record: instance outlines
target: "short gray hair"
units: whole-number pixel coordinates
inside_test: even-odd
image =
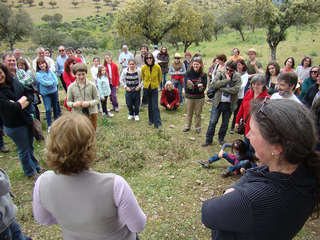
[[[259,82],[260,83],[264,85],[263,90],[264,91],[266,91],[267,90],[266,85],[266,79],[264,75],[260,73],[258,74],[256,74],[251,80],[250,85],[252,88],[252,84]]]

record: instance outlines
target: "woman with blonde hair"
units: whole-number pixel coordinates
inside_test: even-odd
[[[46,225],[61,224],[64,239],[128,239],[135,240],[137,237],[136,233],[144,229],[146,222],[146,217],[139,205],[128,183],[121,177],[112,173],[99,173],[92,170],[91,167],[96,159],[96,136],[94,128],[87,117],[79,114],[65,114],[52,124],[51,132],[48,136],[46,144],[47,150],[47,165],[51,170],[44,173],[40,176],[35,184],[33,199],[33,208],[34,216],[37,222],[42,225]]]

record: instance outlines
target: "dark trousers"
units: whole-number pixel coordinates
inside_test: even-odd
[[[101,104],[103,112],[107,115],[108,114],[107,109],[107,98],[108,96],[103,97],[106,99],[103,101],[101,99]]]
[[[65,82],[63,78],[63,75],[62,75],[60,76],[59,77],[61,82],[63,86],[63,87],[67,93],[67,87]]]
[[[126,96],[125,94],[126,99],[126,103],[129,111],[129,115],[133,115],[137,116],[139,115],[140,101],[140,91],[131,90],[131,92],[126,91]]]
[[[160,112],[158,104],[158,88],[154,89],[148,89],[144,88],[143,90],[148,104],[148,110],[149,122],[154,123],[155,128],[156,127],[158,127],[162,126],[162,120],[161,122]]]
[[[234,111],[234,115],[231,127],[231,129],[234,129],[235,127],[236,117],[238,113],[243,99],[238,99],[237,105],[237,109]]]

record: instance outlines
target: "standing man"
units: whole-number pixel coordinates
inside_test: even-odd
[[[145,44],[144,43],[141,47],[141,54],[138,54],[135,56],[136,66],[140,68],[144,65],[145,65],[144,58],[146,54],[148,51],[148,46]]]
[[[229,120],[233,111],[237,108],[238,94],[242,82],[241,80],[241,76],[236,72],[237,68],[237,63],[234,61],[228,61],[226,64],[226,68],[222,72],[218,72],[215,76],[211,84],[216,91],[213,99],[213,103],[210,120],[206,135],[206,141],[202,144],[202,148],[212,144],[214,133],[215,135],[215,128],[221,114],[222,114],[222,121],[220,129],[218,135],[219,144],[221,147],[224,143],[224,138],[226,134],[228,127]]]
[[[75,52],[73,48],[71,47],[67,47],[65,50],[68,57],[71,57],[72,56],[76,58],[76,60],[78,63],[82,63],[82,62],[81,58],[79,58],[76,56],[75,56]]]
[[[156,45],[154,45],[154,51],[152,53],[155,59],[155,63],[158,63],[158,58],[157,60],[158,53],[161,51],[158,50],[158,46]]]
[[[56,59],[56,64],[57,76],[59,77],[65,91],[67,92],[67,89],[66,84],[63,78],[64,68],[64,64],[66,60],[69,57],[66,54],[66,52],[64,46],[60,45],[58,49],[59,51],[60,57],[59,55]]]
[[[123,69],[128,67],[128,62],[129,60],[134,58],[132,53],[128,51],[128,49],[127,45],[123,45],[122,47],[123,51],[119,56],[119,61],[118,59],[120,66],[121,64],[120,77],[122,72],[123,70]]]
[[[274,93],[271,97],[271,99],[286,99],[293,100],[299,103],[301,103],[297,96],[293,94],[298,81],[298,78],[296,74],[292,72],[286,72],[281,74],[280,74],[278,78],[278,92]]]
[[[254,48],[250,48],[248,52],[245,54],[249,57],[249,61],[246,63],[247,67],[247,72],[249,76],[248,82],[245,88],[244,94],[247,92],[250,86],[251,79],[257,74],[261,73],[262,75],[263,73],[263,67],[262,63],[261,63],[256,60],[256,55],[257,57],[258,53]]]
[[[36,49],[37,55],[37,56],[32,62],[32,66],[35,72],[36,72],[36,66],[37,66],[36,62],[39,57],[40,57],[44,58],[47,63],[50,70],[54,72],[55,72],[55,65],[54,61],[50,58],[44,55],[45,50],[44,49],[43,47],[39,47]]]
[[[17,60],[23,57],[21,57],[21,50],[19,48],[15,48],[13,51],[14,55],[16,59]],[[26,58],[23,58],[25,60],[29,67],[30,69],[30,64],[27,60]]]
[[[111,92],[110,97],[111,102],[113,107],[109,110],[112,111],[119,112],[119,105],[116,93],[119,88],[119,75],[118,68],[116,64],[112,62],[112,58],[110,54],[106,54],[104,58],[105,59],[104,64],[105,68],[106,66],[107,73],[109,80]]]
[[[234,48],[233,51],[234,56],[232,56],[229,60],[229,61],[234,60],[232,61],[237,61],[239,59],[245,59],[243,57],[239,55],[240,53],[239,49],[238,48]]]

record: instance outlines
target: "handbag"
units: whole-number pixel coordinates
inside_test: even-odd
[[[45,140],[44,139],[42,129],[42,127],[41,122],[37,119],[33,118],[33,124],[31,125],[31,129],[33,134],[37,141]]]
[[[214,96],[217,90],[217,89],[212,88],[214,87],[210,87],[207,92],[207,95],[209,99],[212,99]]]
[[[241,134],[239,135],[244,135],[245,131],[245,125],[248,119],[249,115],[250,114],[248,114],[244,122],[243,118],[240,119],[240,122],[237,128],[236,129],[236,133]]]

